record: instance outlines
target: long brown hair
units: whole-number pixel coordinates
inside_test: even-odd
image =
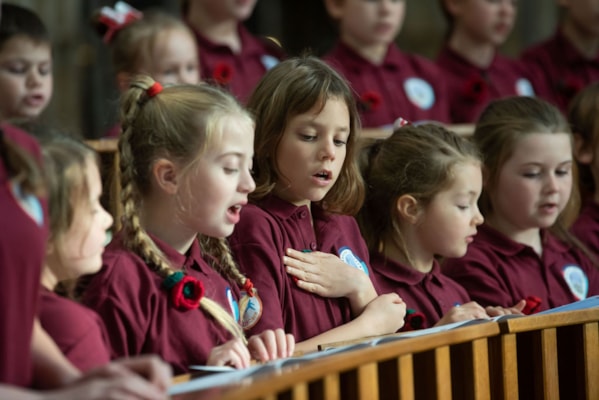
[[[355,214],[361,207],[364,196],[363,182],[356,162],[357,142],[360,129],[360,122],[353,94],[346,81],[333,69],[324,62],[313,56],[305,56],[284,60],[265,74],[249,99],[247,107],[254,114],[256,121],[254,176],[256,183],[256,190],[250,195],[250,199],[255,201],[271,193],[280,175],[276,160],[277,149],[288,124],[293,117],[309,111],[316,105],[324,106],[327,100],[333,98],[341,99],[347,106],[350,117],[350,133],[347,143],[347,153],[338,180],[321,202],[326,211],[345,214]]]

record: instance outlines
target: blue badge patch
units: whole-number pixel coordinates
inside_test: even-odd
[[[435,93],[430,83],[420,78],[412,77],[405,80],[403,84],[404,90],[409,100],[418,107],[424,110],[430,109],[435,103]]]
[[[239,307],[237,302],[234,297],[230,287],[226,287],[226,296],[228,300],[231,311],[235,321],[240,321],[240,316]]]
[[[519,78],[521,79],[518,79],[515,85],[516,93],[521,96],[534,96],[535,94],[533,87],[531,83],[528,79],[524,78]]]
[[[369,271],[366,265],[359,257],[355,255],[349,247],[345,246],[339,249],[339,257],[342,261],[351,266],[358,269],[363,271],[367,275],[369,275]]]
[[[262,55],[261,57],[261,61],[263,65],[266,69],[267,71],[274,67],[275,66],[280,62],[277,58],[270,55]]]
[[[588,292],[588,279],[585,273],[579,266],[575,265],[568,265],[563,268],[562,272],[564,279],[571,291],[574,296],[579,300],[586,299]]]

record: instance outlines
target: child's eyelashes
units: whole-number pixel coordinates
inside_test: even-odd
[[[334,140],[335,145],[339,147],[346,145],[347,142],[343,140]]]
[[[239,169],[237,168],[224,167],[223,170],[224,170],[226,174],[231,175],[229,174],[234,174],[239,172]]]
[[[317,138],[317,136],[315,135],[303,134],[299,134],[300,138],[304,141],[311,142],[315,141]]]
[[[570,170],[568,169],[564,169],[562,170],[558,170],[556,171],[556,175],[561,176],[566,176],[570,174]]]

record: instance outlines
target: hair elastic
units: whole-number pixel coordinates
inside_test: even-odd
[[[162,85],[158,82],[154,82],[146,91],[148,97],[151,98],[155,96],[160,93],[163,89]]]

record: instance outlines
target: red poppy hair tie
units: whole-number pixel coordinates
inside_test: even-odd
[[[160,93],[163,89],[162,85],[158,82],[154,82],[146,91],[148,97],[151,98],[155,96]]]

